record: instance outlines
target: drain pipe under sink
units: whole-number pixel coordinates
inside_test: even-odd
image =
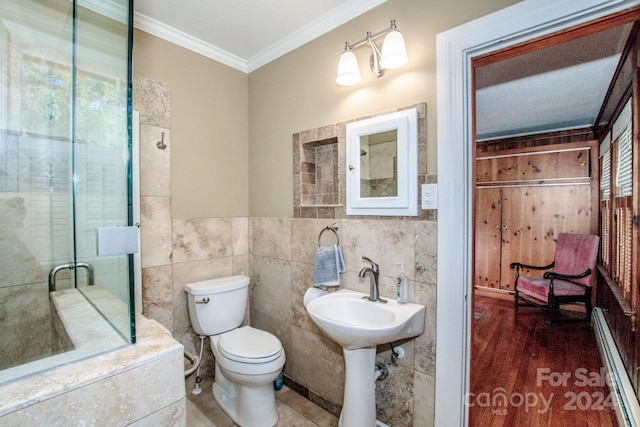
[[[376,362],[374,370],[375,370],[375,381],[382,381],[388,377],[389,373],[386,363],[382,361],[377,361],[379,362]]]

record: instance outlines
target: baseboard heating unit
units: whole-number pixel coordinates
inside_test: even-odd
[[[592,325],[594,332],[596,341],[604,366],[610,378],[610,387],[612,395],[612,400],[616,406],[615,410],[619,425],[626,427],[640,427],[640,404],[639,404],[617,348],[601,308],[595,308],[592,313]]]

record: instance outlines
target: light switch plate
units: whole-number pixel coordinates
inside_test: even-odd
[[[437,209],[437,184],[421,184],[421,209]]]

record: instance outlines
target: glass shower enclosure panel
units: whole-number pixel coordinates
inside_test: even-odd
[[[0,64],[0,133],[0,253],[0,327],[3,344],[0,348],[0,369],[4,370],[58,353],[62,350],[49,339],[54,321],[49,305],[47,274],[52,265],[70,260],[73,256],[70,211],[72,170],[69,131],[71,127],[71,77],[69,71],[72,57],[69,48],[72,38],[72,4],[60,2],[54,5],[44,5],[40,3],[2,0],[0,4],[0,50],[2,57]],[[59,281],[70,281],[68,274]]]
[[[0,0],[0,254],[0,379],[1,383],[135,342],[135,326],[131,301],[132,289],[131,255],[97,256],[96,228],[131,225],[130,138],[131,13],[129,1]]]
[[[74,142],[75,154],[75,217],[76,257],[78,264],[90,266],[82,269],[85,276],[84,280],[77,279],[76,286],[103,314],[108,314],[109,322],[127,339],[131,338],[131,322],[133,301],[132,290],[129,284],[132,280],[129,255],[100,256],[97,252],[97,229],[103,227],[117,227],[129,225],[131,214],[130,158],[129,117],[130,94],[129,87],[130,58],[129,53],[129,17],[128,0],[101,2],[79,0],[76,13]],[[76,272],[78,278],[82,272]]]

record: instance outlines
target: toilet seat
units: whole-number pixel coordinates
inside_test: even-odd
[[[282,352],[282,347],[278,338],[268,332],[253,328],[249,326],[246,326],[220,335],[218,343],[218,347],[220,354],[229,359],[237,362],[253,364],[260,364],[269,362],[278,358]]]

